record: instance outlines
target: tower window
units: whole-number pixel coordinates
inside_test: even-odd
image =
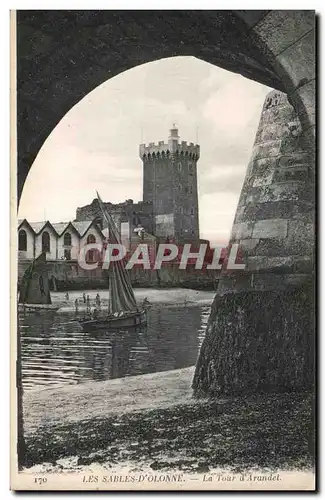
[[[42,235],[42,252],[50,253],[50,236],[48,232],[46,231],[44,231]]]
[[[192,174],[193,170],[193,164],[191,163],[188,164],[189,172],[191,172]]]
[[[178,163],[178,171],[181,171],[182,169],[182,163]]]
[[[193,189],[191,185],[189,188],[189,193],[192,194],[193,193]]]
[[[194,215],[195,212],[193,207],[191,207],[191,213],[190,211],[191,215]]]
[[[71,234],[68,232],[64,234],[64,245],[67,246],[71,246]]]
[[[26,251],[27,249],[27,235],[25,230],[20,230],[19,233],[19,250],[22,251]]]

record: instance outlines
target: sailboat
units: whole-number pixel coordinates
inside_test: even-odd
[[[110,262],[108,283],[109,293],[109,302],[108,315],[102,318],[89,318],[79,321],[85,330],[95,330],[102,329],[106,330],[124,328],[132,328],[141,326],[146,324],[147,320],[146,310],[138,308],[131,283],[131,279],[124,265],[125,261],[121,260],[120,261]],[[106,209],[97,191],[97,196],[104,221],[108,231],[110,243],[115,244],[121,244],[120,236],[117,228],[110,214]]]
[[[46,255],[44,251],[36,258],[24,273],[21,284],[18,302],[18,309],[24,311],[32,311],[49,310],[54,311],[61,307],[52,304],[49,285],[48,273],[46,267]]]

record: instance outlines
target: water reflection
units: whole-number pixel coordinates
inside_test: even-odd
[[[195,364],[200,346],[203,339],[210,308],[206,306],[199,307],[172,307],[156,308],[148,310],[148,324],[139,331],[123,331],[90,333],[84,332],[72,313],[50,314],[32,314],[20,315],[19,321],[22,343],[22,373],[24,388],[29,389],[41,386],[75,384],[94,380],[99,381],[108,379],[181,368]]]

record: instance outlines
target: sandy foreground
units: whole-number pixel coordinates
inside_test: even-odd
[[[210,474],[222,470],[229,470],[236,474],[249,470],[286,471],[289,475],[298,470],[312,479],[307,481],[302,477],[303,484],[293,478],[294,489],[312,489],[313,477],[312,472],[314,463],[313,398],[309,393],[267,394],[197,400],[193,398],[191,386],[195,367],[122,378],[118,379],[26,391],[23,397],[23,414],[26,445],[25,473],[79,473],[83,471],[103,471],[103,477],[121,468],[128,474],[131,469],[152,474],[164,474],[169,471],[179,471],[183,474]],[[211,304],[212,295],[184,290],[171,292],[165,291],[149,295],[150,302],[173,303],[185,300]],[[282,481],[276,484],[265,482],[266,489],[281,488]],[[68,308],[81,292],[70,293]],[[96,291],[91,291],[89,299],[94,300]],[[144,298],[148,293],[141,289],[140,297]],[[58,294],[55,300],[62,300],[62,294]]]
[[[24,413],[26,448],[25,472],[61,473],[99,470],[112,472],[123,467],[127,470],[134,467],[137,471],[150,470],[153,475],[177,470],[183,473],[208,474],[215,470],[227,469],[237,474],[250,470],[265,470],[273,473],[280,471],[309,471],[313,470],[314,438],[312,427],[312,397],[307,393],[285,394],[268,394],[245,397],[230,397],[195,400],[192,396],[191,384],[194,367],[183,369],[61,388],[54,388],[27,392],[24,397]]]
[[[43,425],[49,426],[63,423],[67,424],[90,419],[107,417],[117,414],[133,412],[144,409],[151,410],[179,404],[193,403],[191,385],[195,367],[190,367],[177,370],[147,374],[100,382],[91,382],[68,386],[48,389],[26,391],[23,398],[24,418],[24,426],[26,435],[34,432]]]

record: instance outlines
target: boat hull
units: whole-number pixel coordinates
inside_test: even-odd
[[[97,330],[114,330],[122,328],[135,328],[146,325],[147,319],[146,311],[139,311],[136,312],[117,317],[113,317],[103,318],[84,320],[80,322],[84,330],[88,331]]]

